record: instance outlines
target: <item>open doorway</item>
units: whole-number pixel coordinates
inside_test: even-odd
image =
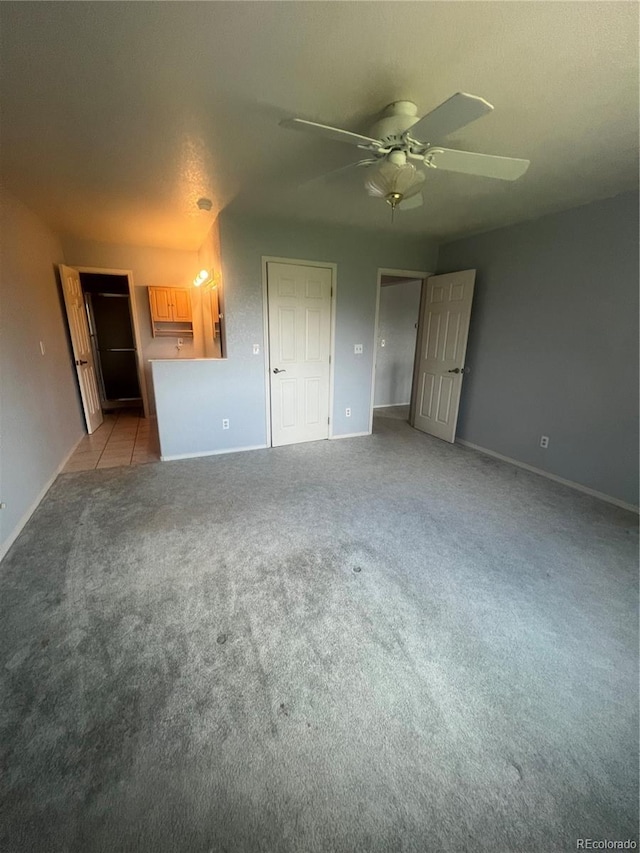
[[[407,271],[379,270],[378,301],[376,332],[376,345],[372,397],[372,428],[374,413],[377,418],[392,418],[408,421],[414,371],[416,345],[423,281],[427,274]]]
[[[127,409],[141,409],[143,402],[140,380],[138,374],[137,351],[134,333],[128,278],[126,274],[112,274],[80,271],[80,280],[87,315],[102,411],[106,413]]]
[[[437,275],[383,269],[378,271],[378,298],[376,316],[375,356],[372,380],[371,432],[374,425],[374,410],[378,420],[392,418],[408,421],[412,427],[451,443],[455,440],[463,378],[471,369],[465,362],[476,271],[472,269]]]
[[[132,274],[127,271],[72,267],[61,264],[59,268],[72,353],[76,370],[80,399],[88,433],[93,434],[103,422],[105,414],[124,409],[140,410],[141,415],[148,417],[148,403],[142,361],[139,332],[135,307]]]

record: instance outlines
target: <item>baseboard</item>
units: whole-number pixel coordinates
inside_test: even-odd
[[[9,536],[7,540],[0,546],[0,561],[4,558],[15,541],[18,537],[33,514],[58,476],[60,474],[86,434],[83,433],[59,465],[53,474],[43,487],[36,498],[32,503],[27,511],[22,516],[13,532]]]
[[[256,450],[265,449],[268,447],[265,443],[259,445],[235,447],[233,448],[204,451],[183,454],[165,455],[160,456],[160,461],[175,461],[187,459],[234,453]]]
[[[407,403],[396,403],[388,404],[374,405],[373,409],[376,410],[376,409],[380,409],[392,407],[404,406],[408,406],[410,405],[410,401],[405,402]]]
[[[331,435],[330,440],[342,439],[360,437],[372,435],[371,431],[366,431],[364,432],[360,432],[349,434]]]
[[[619,507],[635,513],[640,513],[639,507],[603,493],[573,481],[568,480],[549,472],[475,444],[462,439],[456,438],[455,443],[469,448],[509,463],[526,470],[572,488],[576,490]]]

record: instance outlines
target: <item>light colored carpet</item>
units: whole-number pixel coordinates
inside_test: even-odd
[[[2,752],[0,849],[5,853],[94,853],[98,851],[230,853],[343,853],[576,850],[576,839],[638,839],[637,520],[633,515],[488,457],[425,436],[394,417],[376,418],[375,436],[164,464],[61,475],[1,566],[0,639],[0,735]]]

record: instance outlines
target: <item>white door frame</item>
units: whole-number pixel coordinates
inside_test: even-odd
[[[410,279],[422,279],[422,291],[424,291],[425,280],[435,273],[422,271],[408,270],[402,270],[386,268],[378,268],[377,279],[376,301],[373,346],[373,352],[370,407],[369,432],[372,434],[374,405],[378,338],[379,314],[381,287],[381,280],[383,276],[395,276]],[[414,373],[415,371],[415,353],[414,355]],[[413,379],[412,381],[412,399],[413,397]],[[418,334],[415,338],[417,342]],[[418,324],[420,319],[418,315]]]
[[[136,352],[137,370],[143,405],[143,409],[145,418],[149,418],[149,407],[146,380],[144,370],[144,360],[142,350],[139,327],[139,323],[135,297],[135,289],[132,271],[119,269],[88,267],[90,266],[68,265],[80,273],[95,273],[109,275],[127,276],[129,289],[130,303],[134,339],[136,347]]]
[[[268,295],[268,263],[276,263],[315,267],[327,268],[331,270],[331,310],[330,343],[329,405],[329,440],[333,437],[334,418],[333,414],[334,396],[335,342],[337,279],[337,264],[332,262],[315,261],[269,256],[262,256],[263,326],[263,357],[265,381],[265,403],[266,443],[268,447],[272,447],[271,428],[270,362],[269,341]]]

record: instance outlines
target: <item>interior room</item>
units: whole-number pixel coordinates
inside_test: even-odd
[[[23,3],[0,3],[0,746],[0,849],[8,853],[138,851],[333,853],[411,851],[530,853],[596,848],[637,849],[638,839],[639,27],[636,4],[620,2],[339,2]]]

